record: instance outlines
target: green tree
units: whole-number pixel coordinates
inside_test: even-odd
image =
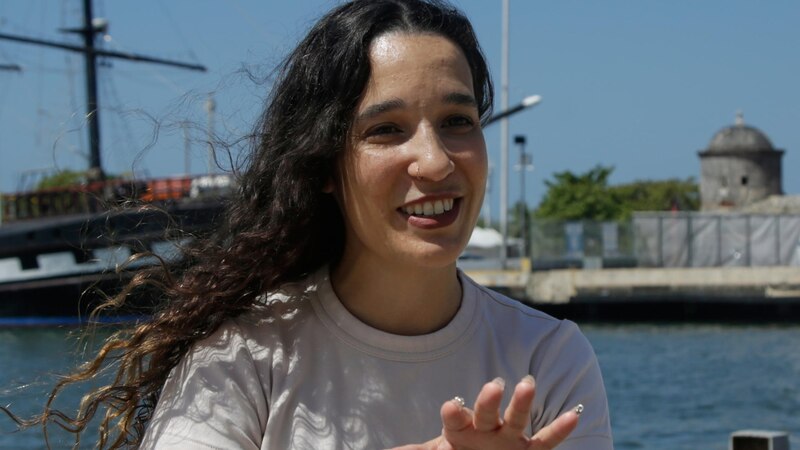
[[[81,171],[65,170],[61,170],[44,177],[36,184],[36,189],[43,189],[61,187],[65,187],[84,183],[86,180],[85,172]]]
[[[87,172],[83,171],[76,171],[68,169],[64,170],[60,170],[44,177],[36,184],[36,189],[43,189],[65,187],[87,183]],[[133,176],[129,173],[117,174],[107,174],[105,176],[105,180],[111,180]]]
[[[546,180],[547,191],[541,203],[534,213],[534,217],[561,220],[624,220],[630,218],[634,211],[697,210],[700,204],[699,188],[694,178],[659,180],[654,181],[642,180],[609,187],[608,180],[614,168],[598,165],[582,175],[566,171],[554,174],[554,180]]]
[[[561,220],[613,220],[621,217],[623,210],[615,194],[608,186],[608,179],[614,168],[597,165],[586,173],[577,175],[569,171],[560,172],[553,175],[554,180],[546,180],[547,191],[539,206],[534,213],[534,217]]]
[[[620,199],[623,209],[623,218],[629,218],[634,211],[693,210],[698,210],[700,205],[700,198],[699,187],[694,178],[690,177],[684,180],[679,179],[657,180],[653,181],[647,180],[640,180],[629,183],[613,186],[610,189],[615,196]]]

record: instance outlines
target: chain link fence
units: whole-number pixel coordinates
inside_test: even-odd
[[[650,212],[635,214],[631,220],[619,222],[569,221],[535,220],[530,223],[526,255],[532,259],[534,269],[548,269],[572,267],[709,267],[732,266],[800,266],[800,215],[730,214],[720,214],[697,212]]]
[[[534,269],[552,269],[574,267],[629,267],[636,266],[636,249],[635,236],[632,222],[561,221],[536,219],[529,226],[529,250],[526,255],[531,258]]]

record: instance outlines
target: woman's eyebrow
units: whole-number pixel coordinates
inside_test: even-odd
[[[404,101],[400,99],[392,99],[386,101],[371,105],[368,107],[356,117],[356,121],[361,121],[370,119],[374,117],[392,110],[404,108],[406,105]]]
[[[443,102],[453,104],[459,105],[472,106],[477,107],[477,102],[473,95],[455,92],[447,94],[443,97]]]
[[[371,119],[377,116],[390,111],[403,108],[407,105],[403,100],[395,98],[371,105],[355,117],[357,122]],[[442,99],[444,103],[477,107],[477,102],[473,95],[462,93],[454,92],[445,95]]]

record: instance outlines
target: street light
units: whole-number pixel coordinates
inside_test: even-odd
[[[508,231],[507,227],[508,189],[508,141],[509,129],[508,116],[504,116],[501,120],[500,167],[500,230],[502,237],[502,242],[500,256],[500,268],[505,271],[507,260],[507,253]],[[501,108],[504,113],[509,107],[508,103],[509,83],[509,30],[510,0],[502,0],[502,32],[501,71]]]
[[[525,98],[517,105],[508,109],[504,110],[488,119],[484,125],[485,127],[500,119],[504,126],[501,131],[500,168],[500,232],[502,235],[502,244],[500,254],[500,265],[502,269],[506,269],[507,265],[508,223],[508,155],[508,140],[507,135],[508,131],[507,120],[509,116],[536,105],[542,101],[541,95],[532,95]]]
[[[501,112],[494,115],[489,118],[484,125],[484,128],[491,124],[498,120],[502,119],[519,112],[525,109],[536,105],[541,102],[542,98],[540,95],[533,95],[526,97],[517,105],[513,107]]]
[[[494,166],[490,160],[488,163],[488,170],[486,183],[486,187],[484,195],[483,216],[483,224],[485,228],[491,228],[491,222],[491,181],[493,177]]]
[[[520,172],[520,207],[522,208],[521,215],[521,257],[525,257],[529,251],[528,226],[528,209],[526,200],[525,183],[525,171],[533,171],[532,159],[529,154],[525,152],[526,137],[523,135],[516,135],[513,142],[519,146],[519,162],[514,168]]]
[[[542,101],[541,95],[531,95],[526,97],[518,104],[513,107],[491,116],[483,125],[483,129],[501,119],[505,119],[512,115],[534,106]],[[508,207],[507,197],[503,195],[507,190],[507,171],[501,170],[500,176],[501,188],[501,232],[504,237],[504,243],[507,243],[507,229],[503,228],[503,224],[506,217],[504,214]],[[493,173],[493,168],[490,161],[485,200],[485,226],[491,225],[491,207],[490,209],[491,180]],[[500,255],[505,268],[505,256]],[[505,149],[505,157],[504,161],[508,161],[507,154],[507,149]]]

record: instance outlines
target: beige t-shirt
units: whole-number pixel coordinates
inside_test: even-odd
[[[326,267],[302,282],[288,285],[249,314],[225,323],[216,333],[195,345],[167,380],[141,448],[220,449],[378,449],[428,441],[441,433],[440,407],[444,401],[460,395],[470,406],[484,383],[500,376],[512,386],[529,372],[536,378],[537,390],[530,428],[536,431],[579,403],[586,406],[577,428],[558,450],[613,449],[605,390],[596,358],[589,344],[574,323],[556,319],[482,287],[459,272],[464,294],[459,311],[447,326],[429,335],[402,336],[385,333],[361,322],[344,308],[331,288]],[[507,389],[502,410],[506,408],[512,389]]]

